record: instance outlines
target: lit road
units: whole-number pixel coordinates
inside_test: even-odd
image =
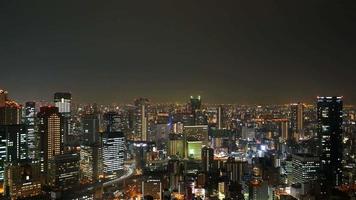
[[[124,175],[118,178],[111,180],[108,181],[103,183],[103,187],[111,186],[113,184],[118,183],[132,176],[134,172],[136,167],[135,162],[132,163],[132,164],[128,166],[124,166],[125,170],[124,168],[125,173]]]

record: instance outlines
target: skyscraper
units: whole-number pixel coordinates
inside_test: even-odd
[[[91,145],[89,144],[94,144],[99,142],[99,121],[98,116],[93,114],[88,114],[90,115],[84,115],[82,118],[82,123],[84,134],[84,139],[86,144]]]
[[[29,159],[33,160],[36,159],[37,153],[37,148],[36,143],[37,145],[37,139],[35,131],[35,116],[36,118],[35,102],[26,102],[25,107],[25,117],[24,121],[26,126],[27,132],[27,139],[28,151],[28,155]]]
[[[304,137],[304,104],[300,103],[295,103],[297,104],[291,104],[291,128],[293,136],[293,137],[298,139],[302,137]]]
[[[123,133],[121,132],[105,132],[103,136],[103,161],[104,167],[103,165],[104,170],[103,170],[106,175],[109,175],[123,169],[124,160],[125,142],[125,138]]]
[[[135,125],[134,129],[136,137],[137,138],[142,141],[147,141],[147,108],[149,101],[147,98],[138,98],[140,99],[136,99],[134,103],[136,108],[135,113]]]
[[[214,149],[213,149],[209,147],[203,147],[201,151],[202,153],[202,166],[203,172],[210,172],[213,166],[214,158]]]
[[[293,168],[292,171],[293,183],[306,183],[310,181],[314,181],[317,180],[317,173],[319,169],[319,158],[315,156],[308,154],[293,154],[292,157],[292,164]]]
[[[196,122],[200,121],[198,120],[199,118],[199,113],[200,115],[199,111],[201,110],[201,105],[202,105],[201,101],[201,97],[200,96],[196,97],[191,96],[190,98],[190,102],[188,104],[188,108],[190,112],[193,116],[193,124],[195,125],[199,124]]]
[[[38,116],[39,122],[38,127],[40,135],[40,152],[41,168],[41,172],[47,173],[50,169],[49,161],[55,157],[56,155],[60,155],[62,152],[62,139],[61,123],[62,117],[58,111],[58,107],[47,106],[45,107],[41,107]]]
[[[67,145],[68,135],[72,134],[71,133],[71,102],[72,98],[71,93],[65,92],[58,92],[54,94],[54,101],[55,107],[59,108],[58,109],[58,111],[62,116],[62,127],[63,131],[62,142]]]
[[[6,141],[6,161],[8,162],[12,162],[16,161],[25,160],[28,158],[27,155],[27,133],[25,125],[1,125],[0,128],[0,135],[4,136]]]
[[[8,96],[8,92],[3,90],[0,90],[0,125],[9,125],[20,124],[21,118],[21,105],[14,101],[9,99]]]
[[[71,93],[65,92],[58,92],[54,94],[54,102],[56,107],[58,107],[58,111],[65,116],[65,115],[69,115],[70,117],[71,109],[71,102],[72,96],[71,98]]]
[[[340,186],[342,182],[342,150],[343,152],[342,143],[342,124],[343,104],[342,97],[318,97],[317,102],[318,133],[320,144],[320,165],[321,195],[326,195],[329,193],[330,189],[336,186]]]

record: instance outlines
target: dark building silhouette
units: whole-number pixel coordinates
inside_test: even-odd
[[[342,127],[342,116],[343,104],[342,97],[318,97],[317,102],[318,131],[319,140],[320,158],[320,173],[321,195],[324,196],[324,195],[328,196],[329,192],[336,186],[340,186],[342,182]]]

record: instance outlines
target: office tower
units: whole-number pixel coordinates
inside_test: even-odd
[[[38,195],[42,194],[41,182],[41,178],[40,167],[39,163],[33,163],[26,161],[20,161],[22,162],[17,162],[9,164],[6,169],[6,187],[5,192],[6,190],[8,196],[12,199],[16,199],[33,198]]]
[[[190,99],[189,105],[189,109],[192,114],[194,114],[196,110],[200,110],[201,108],[202,103],[201,102],[201,98],[200,96],[196,97],[191,96]]]
[[[120,132],[120,117],[118,113],[113,111],[108,112],[104,113],[103,120],[104,118],[104,123],[106,127],[105,128],[107,132]]]
[[[162,184],[160,180],[158,179],[148,179],[147,181],[143,181],[142,184],[142,196],[144,197],[151,196],[153,200],[154,199],[162,199],[161,194],[162,196]]]
[[[242,128],[242,139],[250,141],[254,140],[256,137],[256,132],[254,127],[250,127],[244,126]]]
[[[218,107],[217,116],[217,126],[218,124],[217,128],[220,129],[224,128],[223,127],[223,118],[222,120],[223,114],[223,110],[221,106]]]
[[[136,99],[134,103],[136,108],[135,113],[135,120],[134,131],[137,139],[143,141],[147,141],[147,109],[149,101],[148,99],[144,98],[138,98],[140,99]]]
[[[123,169],[124,160],[125,144],[125,138],[123,133],[121,132],[105,132],[103,136],[103,160],[104,168],[103,170],[105,175],[112,174],[118,172],[118,171]]]
[[[14,101],[9,99],[7,91],[1,90],[0,91],[0,125],[9,125],[20,124],[21,118],[21,107],[18,103]]]
[[[81,146],[80,155],[80,160],[81,178],[81,182],[84,183],[93,183],[97,181],[103,175],[102,172],[103,167],[102,164],[102,149],[100,145],[98,144],[93,144],[95,145],[85,146]]]
[[[72,98],[70,93],[64,92],[58,92],[54,94],[54,99],[55,107],[59,108],[58,109],[58,112],[62,114],[64,116],[70,116],[71,114],[71,100]]]
[[[22,160],[26,160],[28,158],[27,143],[27,133],[26,126],[24,125],[0,125],[0,135],[2,135],[2,138],[5,138],[6,144],[6,162],[18,162]]]
[[[203,145],[201,141],[187,141],[186,144],[186,148],[185,150],[186,154],[186,158],[191,159],[197,160],[201,160],[201,153],[202,145]]]
[[[27,144],[26,139],[27,135],[26,128],[22,125],[0,125],[0,194],[4,192],[5,169],[6,164],[10,164],[13,162],[18,162],[27,158]]]
[[[52,187],[55,191],[57,190],[64,191],[72,188],[79,185],[80,162],[80,156],[77,154],[70,154],[66,153],[68,154],[57,155],[50,161],[51,169],[50,173],[47,175],[49,179],[48,185]]]
[[[58,111],[58,107],[48,106],[40,107],[40,111],[37,116],[39,121],[38,128],[39,133],[40,137],[40,152],[41,168],[41,172],[47,174],[50,170],[50,166],[48,162],[56,156],[61,154],[63,149],[62,140],[62,133],[61,128],[62,116]]]
[[[304,137],[304,104],[300,103],[296,103],[298,104],[291,104],[291,128],[293,136],[293,137],[298,139]]]
[[[201,97],[200,96],[196,97],[191,96],[190,98],[190,102],[188,104],[188,109],[189,113],[193,115],[193,124],[196,125],[197,125],[197,119],[198,117],[197,112],[201,110],[201,105],[202,105],[201,101]]]
[[[185,151],[184,147],[185,147],[184,143],[184,139],[181,137],[174,135],[172,135],[171,133],[170,138],[168,141],[168,155],[171,156],[177,156],[181,158],[184,158],[185,156]]]
[[[320,144],[320,163],[321,195],[327,195],[331,188],[342,185],[342,150],[343,152],[342,143],[342,127],[343,102],[342,97],[317,97],[317,108],[318,128],[318,132]]]
[[[293,183],[306,183],[308,182],[317,180],[317,173],[319,169],[319,157],[314,156],[309,154],[293,154],[292,157],[292,171]]]
[[[228,179],[230,183],[238,183],[242,182],[244,174],[247,169],[247,166],[248,164],[246,160],[238,159],[237,159],[233,157],[229,157],[226,163],[226,170]]]
[[[0,107],[4,107],[6,102],[8,98],[8,92],[4,90],[0,89]]]
[[[212,170],[214,158],[214,149],[213,149],[209,147],[203,147],[201,151],[202,162],[202,166],[203,172],[210,172]]]
[[[291,139],[289,132],[289,127],[288,122],[289,124],[288,120],[284,120],[280,122],[280,135],[283,140],[286,141]]]
[[[186,141],[200,141],[205,145],[209,145],[208,127],[207,125],[198,125],[194,126],[184,126],[184,128],[183,133]]]
[[[68,140],[68,135],[71,135],[71,103],[72,97],[70,93],[64,92],[58,92],[54,94],[54,101],[55,107],[59,108],[58,109],[58,111],[62,116],[62,123],[61,123],[63,131],[62,141],[65,145],[66,144],[70,141],[66,141]]]
[[[28,155],[29,159],[34,160],[37,158],[37,139],[35,131],[35,125],[36,113],[35,106],[36,106],[35,102],[26,102],[25,107],[25,117],[24,121],[26,126],[27,132],[27,139],[28,151]]]
[[[94,144],[99,142],[99,120],[97,115],[91,114],[87,114],[82,117],[82,123],[84,134],[83,132],[84,138],[84,140],[86,144],[91,145],[89,144]]]

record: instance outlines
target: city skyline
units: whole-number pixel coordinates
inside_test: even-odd
[[[70,91],[78,102],[129,102],[140,95],[161,102],[184,101],[186,96],[200,94],[211,103],[284,103],[294,101],[311,102],[317,95],[344,95],[351,105],[356,103],[356,97],[352,83],[356,81],[353,73],[355,42],[356,29],[352,20],[355,15],[353,7],[341,2],[337,4],[325,1],[275,2],[262,1],[258,4],[238,1],[220,3],[206,2],[202,4],[195,2],[185,3],[163,2],[141,2],[142,7],[130,2],[121,2],[113,1],[105,3],[81,2],[62,2],[54,4],[45,1],[35,3],[25,2],[1,1],[0,23],[5,31],[1,31],[0,36],[3,40],[0,46],[0,86],[12,92],[12,96],[21,101],[43,97],[48,101],[54,91]]]

